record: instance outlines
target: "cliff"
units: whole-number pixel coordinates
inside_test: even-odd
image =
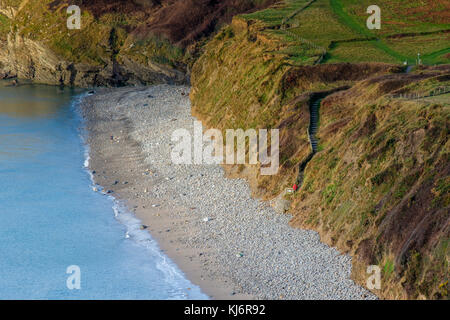
[[[189,67],[201,44],[208,36],[237,13],[250,12],[268,5],[273,1],[234,1],[230,0],[219,3],[204,1],[176,1],[172,0],[158,1],[149,0],[135,1],[112,0],[108,1],[64,1],[0,0],[0,73],[5,77],[17,77],[41,83],[82,86],[116,86],[161,83],[187,83],[189,79]],[[81,19],[81,29],[69,30],[66,25],[68,16],[66,10],[69,5],[80,5],[82,14]]]
[[[449,1],[424,0],[420,1],[379,0],[377,4],[383,8],[382,29],[369,31],[366,27],[368,0],[291,0],[281,1],[133,0],[69,1],[82,7],[82,29],[69,31],[66,26],[68,1],[0,0],[0,77],[19,77],[43,83],[82,86],[110,86],[192,82],[191,98],[194,113],[206,126],[221,129],[278,128],[280,132],[280,172],[274,176],[260,176],[258,166],[226,166],[229,177],[245,177],[252,187],[254,195],[266,199],[283,199],[289,201],[293,227],[318,229],[324,241],[354,256],[353,278],[365,286],[367,265],[378,265],[382,271],[382,288],[374,293],[386,298],[413,298],[448,299],[450,217],[449,212],[449,94],[443,94],[450,86]],[[309,129],[313,107],[317,113],[315,143],[313,147]],[[285,195],[284,189],[299,183],[300,191]]]
[[[255,196],[267,199],[283,198],[291,202],[292,226],[319,230],[323,241],[353,256],[353,278],[365,286],[367,277],[366,270],[369,265],[378,265],[382,272],[382,288],[373,292],[384,298],[407,299],[448,299],[448,270],[450,226],[449,169],[449,94],[433,96],[450,88],[450,66],[444,65],[439,67],[421,66],[408,74],[402,64],[384,63],[396,60],[394,53],[386,59],[387,48],[374,47],[374,56],[364,60],[380,61],[351,63],[325,41],[321,42],[327,52],[322,60],[322,49],[305,38],[295,39],[276,23],[277,10],[270,9],[250,15],[235,17],[232,24],[224,29],[206,45],[204,53],[193,66],[191,99],[194,114],[210,127],[222,129],[233,128],[276,128],[280,130],[280,172],[274,176],[260,176],[258,166],[241,165],[225,166],[230,177],[245,177],[251,185]],[[310,160],[311,148],[307,131],[309,127],[311,104],[321,97],[317,152]],[[284,191],[295,183],[301,183],[299,192],[285,195]]]

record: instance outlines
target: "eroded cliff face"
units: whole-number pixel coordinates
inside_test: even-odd
[[[422,99],[399,98],[397,94],[427,95],[438,88],[450,87],[450,67],[446,65],[438,67],[424,67],[406,74],[401,66],[376,63],[345,63],[304,66],[295,66],[287,55],[275,54],[283,51],[286,44],[266,31],[262,25],[235,18],[231,26],[219,33],[205,48],[205,52],[193,67],[191,98],[195,115],[201,119],[206,126],[225,130],[229,128],[278,128],[280,135],[280,170],[275,176],[260,176],[258,166],[243,165],[225,166],[231,177],[247,178],[255,195],[264,198],[282,197],[285,189],[292,187],[299,175],[299,168],[311,151],[307,133],[310,116],[309,106],[314,95],[327,95],[320,105],[319,129],[316,136],[319,140],[318,151],[304,169],[303,182],[298,192],[283,197],[292,202],[289,212],[293,215],[292,226],[318,230],[323,241],[353,256],[353,277],[362,285],[366,284],[368,265],[378,265],[382,271],[382,290],[373,291],[381,297],[395,299],[418,298],[447,299],[450,225],[449,166],[449,138],[450,117],[448,98],[430,97]]]
[[[24,37],[18,33],[11,33],[7,34],[7,40],[1,41],[0,56],[0,78],[16,77],[20,79],[28,79],[38,83],[84,87],[97,86],[110,86],[133,85],[160,83],[186,83],[188,78],[186,74],[181,71],[154,64],[142,65],[126,57],[122,57],[122,64],[111,58],[105,65],[93,65],[86,63],[75,63],[66,61],[40,42]]]
[[[230,20],[233,15],[258,9],[270,5],[274,0],[259,1],[251,0],[238,1],[229,0],[219,3],[208,1],[186,1],[178,0],[156,1],[144,0],[140,1],[106,0],[92,1],[38,0],[0,0],[0,77],[15,77],[28,79],[41,83],[87,87],[92,86],[107,86],[140,85],[163,83],[183,84],[189,82],[189,65],[194,60],[200,44],[222,24]],[[80,5],[82,12],[82,26],[80,30],[68,30],[66,24],[68,16],[66,10],[68,5]]]
[[[123,56],[119,64],[114,54],[106,52],[101,59],[102,63],[95,64],[81,61],[75,62],[68,60],[47,45],[45,39],[41,40],[37,37],[29,37],[14,26],[14,22],[26,8],[28,1],[18,2],[9,2],[1,1],[0,6],[0,12],[3,16],[4,31],[0,41],[0,78],[9,78],[16,77],[20,79],[28,79],[39,83],[85,87],[96,86],[108,86],[131,85],[158,83],[183,83],[187,82],[187,77],[182,71],[153,63],[143,64]],[[114,48],[110,48],[112,52]]]

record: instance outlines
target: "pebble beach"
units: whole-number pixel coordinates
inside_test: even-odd
[[[88,134],[87,142],[90,148],[90,166],[95,182],[119,200],[142,221],[142,229],[146,229],[157,241],[161,249],[176,263],[189,279],[213,299],[377,299],[374,295],[351,280],[351,258],[322,243],[317,232],[307,230],[295,229],[289,226],[290,215],[276,213],[270,203],[252,198],[250,188],[244,179],[228,179],[221,165],[175,165],[171,160],[172,141],[171,137],[174,130],[182,128],[192,130],[195,119],[191,114],[188,86],[159,85],[139,88],[101,89],[83,99],[82,110]]]

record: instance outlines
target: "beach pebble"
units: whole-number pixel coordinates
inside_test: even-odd
[[[124,118],[131,129],[129,135],[139,146],[139,150],[146,159],[131,159],[138,162],[138,166],[127,167],[127,163],[123,164],[124,172],[137,171],[140,178],[132,182],[137,191],[149,186],[154,203],[164,203],[164,208],[172,209],[162,214],[154,212],[150,217],[154,219],[163,216],[167,225],[154,231],[171,232],[177,237],[170,237],[175,248],[187,248],[195,250],[191,256],[197,258],[202,252],[208,258],[204,266],[206,272],[201,275],[207,280],[226,279],[230,295],[245,293],[256,299],[341,299],[376,299],[375,295],[358,285],[351,278],[352,258],[322,243],[318,233],[310,230],[294,229],[288,224],[292,217],[285,212],[290,209],[290,201],[267,202],[254,198],[247,182],[243,179],[227,179],[223,168],[218,165],[174,165],[171,160],[171,137],[174,130],[182,128],[192,132],[194,123],[197,119],[192,116],[188,86],[159,85],[141,89],[127,88],[117,93],[109,92],[104,96],[99,94],[91,99],[97,99],[95,110],[101,108],[105,118],[120,121]],[[107,148],[118,148],[125,145],[108,144]],[[130,93],[126,99],[120,100],[126,92]],[[108,138],[111,133],[107,131],[102,137]],[[140,107],[145,103],[150,103],[148,108]],[[169,178],[157,179],[158,175]],[[105,167],[116,161],[109,161]],[[153,203],[152,208],[160,206]],[[151,179],[145,178],[151,174]],[[144,195],[144,199],[151,193]]]

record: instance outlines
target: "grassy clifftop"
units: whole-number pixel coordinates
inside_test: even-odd
[[[278,176],[260,177],[258,168],[244,165],[226,168],[232,176],[247,177],[256,195],[265,198],[279,196],[301,176],[301,190],[291,196],[292,225],[317,229],[328,243],[354,255],[354,278],[365,284],[365,267],[370,264],[382,266],[383,284],[379,296],[391,298],[448,298],[449,221],[449,94],[417,99],[398,97],[424,95],[450,87],[450,3],[445,0],[378,0],[377,4],[381,9],[381,30],[368,30],[366,26],[368,0],[247,0],[243,1],[151,0],[68,1],[64,0],[0,0],[0,72],[48,83],[78,85],[116,85],[187,81],[186,73],[192,65],[192,111],[209,126],[222,129],[235,128],[280,128],[280,170]],[[311,152],[308,138],[309,106],[318,96],[325,97],[320,108],[319,151],[302,171]],[[66,9],[69,3],[82,7],[82,30],[68,30]],[[419,57],[422,64],[411,71],[404,64],[415,65]],[[232,24],[218,30],[233,17]]]
[[[302,177],[303,182],[300,191],[287,197],[292,203],[293,225],[319,230],[324,241],[354,255],[354,278],[365,286],[366,266],[374,264],[382,268],[382,289],[375,292],[383,298],[448,298],[448,270],[450,226],[449,219],[449,98],[448,94],[424,99],[398,99],[397,94],[423,95],[450,86],[450,70],[447,64],[438,68],[431,65],[449,63],[448,3],[443,1],[378,1],[382,11],[382,30],[368,30],[365,26],[368,1],[334,0],[300,1],[282,3],[262,11],[237,17],[204,47],[204,52],[192,69],[192,111],[211,128],[280,128],[280,172],[274,177],[261,177],[256,166],[231,166],[227,168],[229,175],[248,178],[256,197],[271,198],[280,195],[297,181],[301,164],[311,153],[307,132],[309,121],[309,105],[315,96],[326,96],[320,108],[319,151],[307,165]],[[408,73],[403,63],[415,64],[419,52],[423,65]]]
[[[366,26],[366,21],[369,16],[366,11],[373,1],[362,0],[286,0],[284,6],[279,8],[271,8],[243,16],[247,21],[257,20],[261,21],[275,34],[281,37],[288,42],[308,44],[313,48],[327,51],[323,62],[385,62],[402,63],[407,60],[411,65],[415,63],[419,52],[424,64],[450,63],[450,49],[449,45],[450,35],[450,4],[446,1],[436,1],[432,0],[420,1],[386,0],[376,2],[381,10],[381,29],[369,30]],[[294,50],[299,61],[299,50]]]
[[[449,94],[442,97],[415,99],[392,98],[391,93],[427,91],[428,84],[437,87],[450,85],[450,67],[409,75],[390,75],[372,78],[357,84],[351,89],[330,96],[322,102],[319,136],[322,151],[317,154],[308,165],[303,186],[293,200],[295,216],[291,224],[317,229],[329,243],[356,256],[354,273],[364,284],[367,265],[379,265],[383,271],[382,295],[392,298],[445,298],[447,289],[450,227],[449,223],[450,193],[450,145],[448,140],[450,123],[450,103]]]
[[[66,84],[86,85],[137,84],[167,82],[186,82],[187,67],[195,59],[199,46],[223,24],[230,21],[235,14],[248,12],[267,7],[274,0],[254,0],[236,1],[230,0],[218,2],[187,0],[164,0],[160,1],[148,0],[100,0],[96,1],[38,0],[0,0],[0,7],[0,56],[11,56],[10,60],[17,59],[9,64],[9,68],[6,72],[40,81],[50,81],[47,76],[33,78],[34,70],[15,70],[14,65],[29,63],[22,57],[26,51],[46,51],[44,56],[52,56],[53,59],[29,56],[38,76],[45,72],[38,72],[58,60],[62,63],[52,70],[54,82],[58,82],[58,76]],[[82,13],[80,30],[69,30],[66,25],[68,15],[66,10],[69,5],[79,5]],[[66,83],[65,78],[72,78],[76,83]],[[97,73],[102,76],[93,78],[92,73]]]

